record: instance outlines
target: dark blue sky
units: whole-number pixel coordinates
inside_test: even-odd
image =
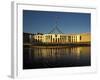
[[[90,19],[91,21],[90,17],[91,19],[91,14],[87,13],[77,13],[63,12],[59,12],[43,11],[35,11],[27,10],[23,10],[23,30],[24,32],[35,33],[39,32],[42,33],[49,33],[56,25],[56,20],[57,20],[57,24],[59,29],[64,33],[79,33],[90,32],[91,29],[90,28],[91,24]],[[56,19],[56,17],[57,17],[59,18]]]

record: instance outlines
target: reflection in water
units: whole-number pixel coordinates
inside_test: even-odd
[[[59,67],[66,67],[81,66],[90,66],[90,47],[74,47],[58,48],[53,47],[55,48],[34,48],[30,47],[32,48],[24,48],[23,51],[23,68],[26,69],[42,68],[46,68]]]

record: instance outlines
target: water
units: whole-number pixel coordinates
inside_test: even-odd
[[[24,46],[23,53],[23,69],[30,69],[43,68],[47,68],[62,67],[68,67],[83,66],[90,66],[91,64],[91,57],[90,50],[90,46],[83,46],[78,47],[74,47],[58,48],[53,47],[51,48],[45,48],[43,47],[39,48],[31,47],[25,48]]]

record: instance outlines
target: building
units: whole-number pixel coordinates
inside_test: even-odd
[[[30,43],[34,40],[31,38],[35,35],[31,33],[23,33],[23,43]]]
[[[58,27],[54,27],[56,28],[52,28],[54,29],[52,30],[48,33],[47,34],[39,33],[34,34],[32,33],[22,33],[24,34],[23,37],[23,42],[26,43],[34,43],[32,44],[37,43],[35,44],[40,43],[45,43],[56,44],[60,44],[75,43],[90,43],[91,41],[91,34],[90,33],[86,33],[72,34],[66,34],[61,32]]]
[[[91,37],[90,33],[83,33],[79,34],[37,34],[33,36],[33,39],[37,41],[35,42],[49,43],[55,43],[53,44],[57,43],[61,44],[60,43],[62,44],[69,43],[81,43],[79,42],[83,43],[86,42],[84,43],[89,42],[91,42]]]

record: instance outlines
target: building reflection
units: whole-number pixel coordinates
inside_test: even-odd
[[[81,59],[80,58],[81,55],[86,56],[84,55],[89,55],[90,51],[90,47],[69,47],[65,48],[30,48],[29,51],[29,56],[30,60],[32,57],[37,58],[52,58],[50,59],[55,58],[62,58],[65,57],[63,58],[68,57],[73,57],[77,59]]]

